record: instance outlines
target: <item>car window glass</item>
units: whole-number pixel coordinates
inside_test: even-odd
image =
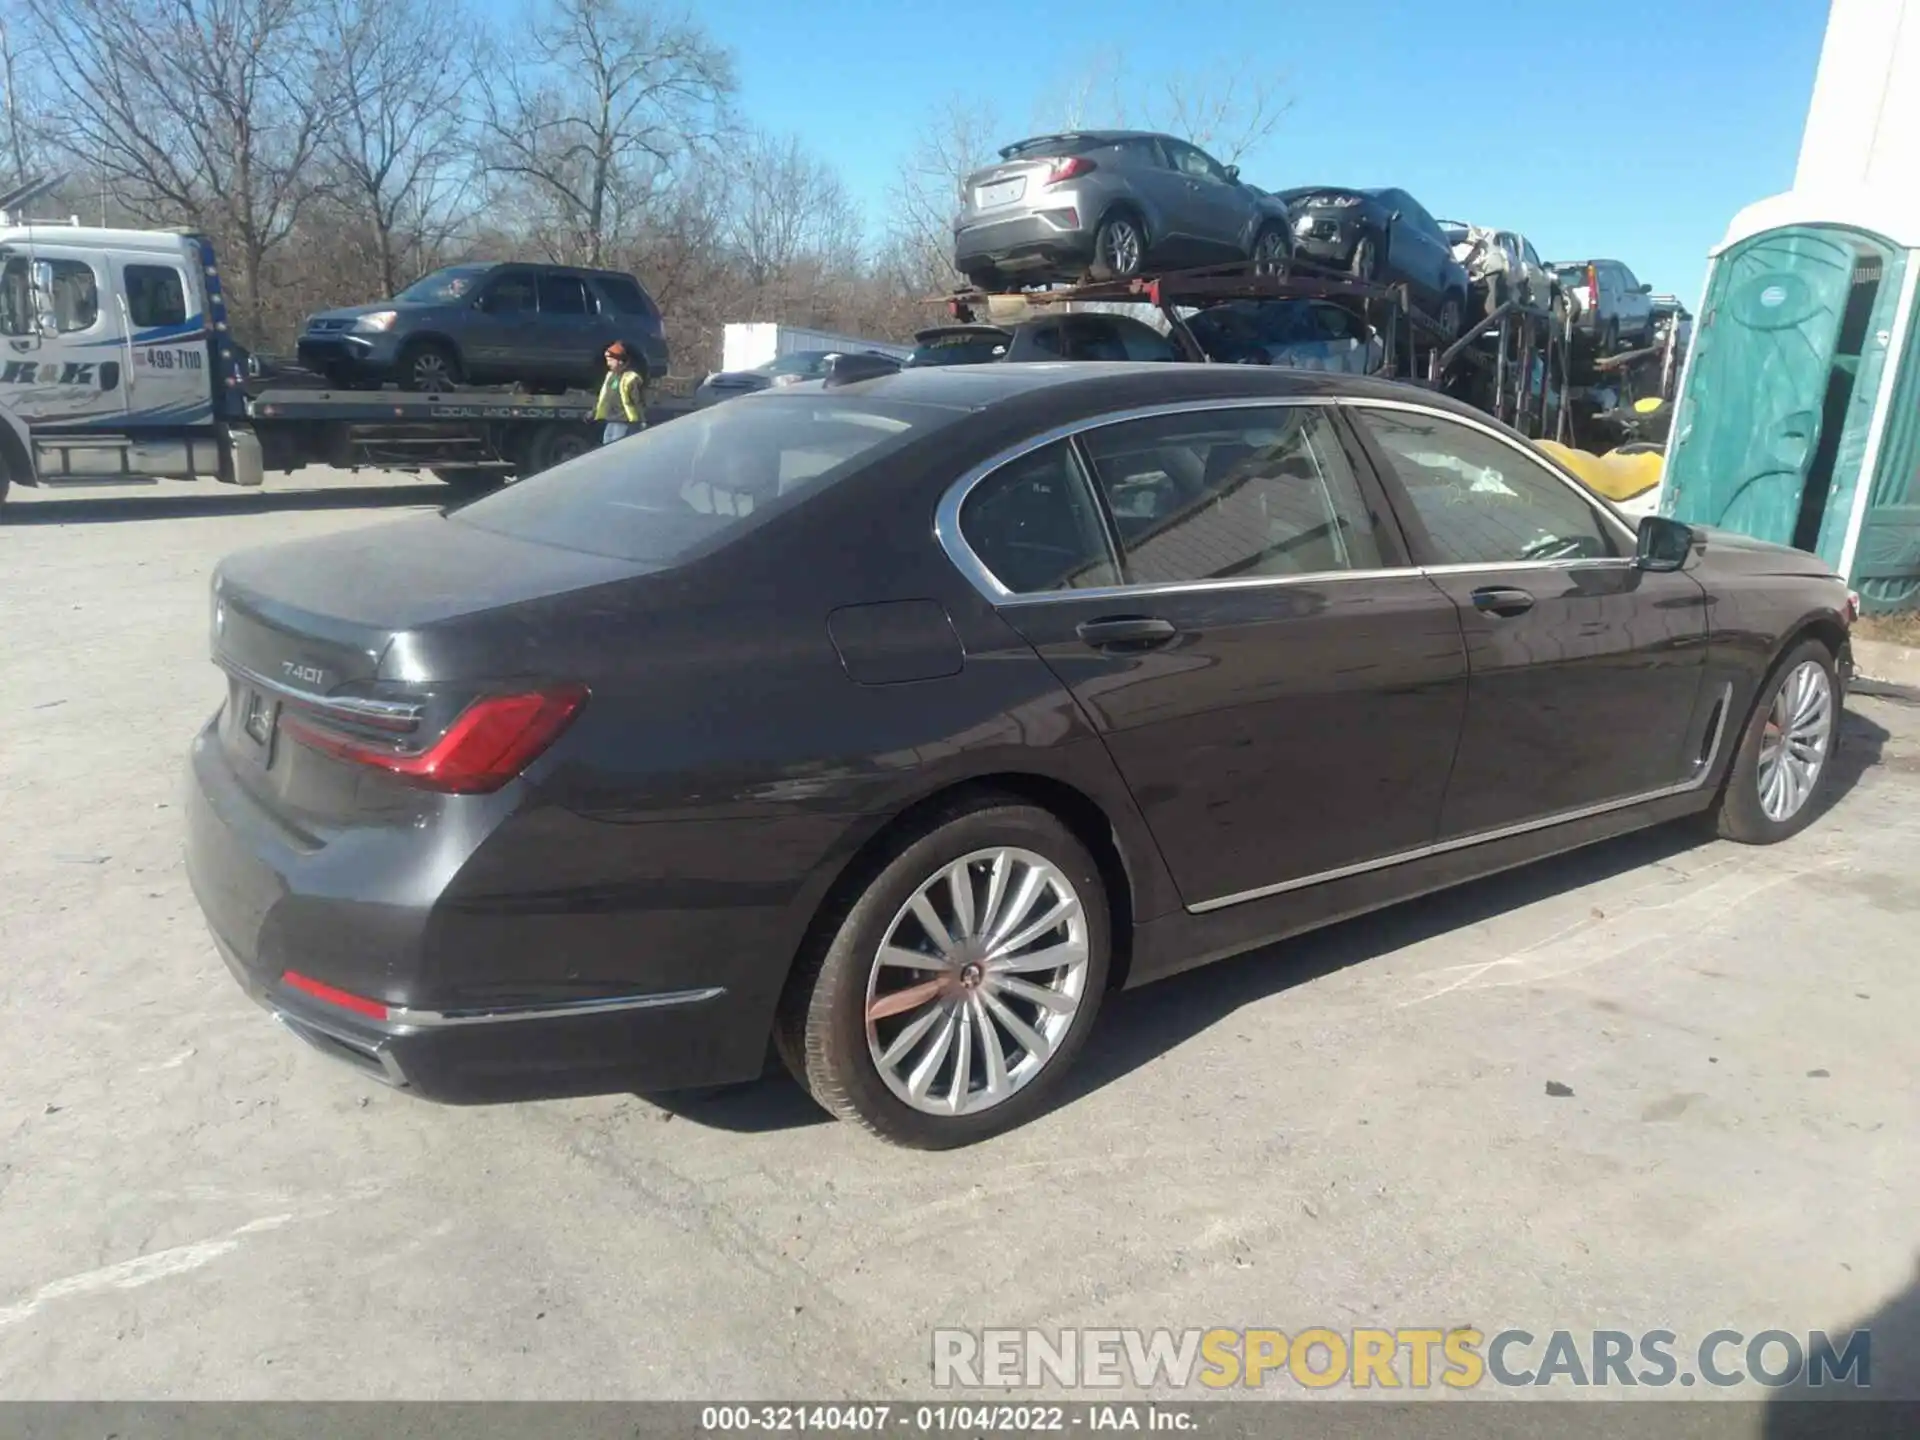
[[[1175,167],[1191,177],[1225,182],[1226,177],[1223,169],[1201,151],[1190,145],[1171,143],[1166,146],[1171,154]]]
[[[1319,337],[1328,340],[1350,340],[1356,337],[1356,322],[1353,316],[1335,305],[1319,305],[1312,308]]]
[[[535,542],[662,567],[681,564],[718,549],[747,531],[925,434],[943,428],[969,412],[814,395],[784,395],[776,390],[747,403],[712,405],[533,475],[455,511],[449,521]]]
[[[1061,332],[1065,338],[1067,358],[1086,361],[1118,362],[1128,359],[1127,351],[1111,320],[1098,316],[1081,316],[1062,323]]]
[[[1166,161],[1156,143],[1147,138],[1131,138],[1117,143],[1114,148],[1123,162],[1132,166],[1166,169]]]
[[[127,293],[128,312],[131,323],[138,328],[183,324],[187,319],[184,285],[180,272],[170,266],[128,264],[123,272]]]
[[[578,276],[559,274],[541,274],[537,285],[539,308],[542,314],[560,316],[584,316],[592,313],[594,306],[582,280]]]
[[[0,270],[0,333],[11,336],[27,336],[35,333],[33,306],[27,260],[17,256],[6,261],[4,270]]]
[[[1174,362],[1180,357],[1171,340],[1142,324],[1121,324],[1118,328],[1125,358],[1134,361],[1157,362]]]
[[[1528,264],[1537,269],[1545,268],[1532,244],[1523,238],[1521,242],[1521,247],[1524,258]]]
[[[92,328],[99,318],[99,294],[97,276],[86,262],[64,259],[51,260],[53,316],[57,333],[74,333]]]
[[[631,277],[614,274],[603,274],[595,277],[595,286],[616,313],[649,316],[655,314],[655,308],[640,286]]]
[[[1372,520],[1331,424],[1320,406],[1193,411],[1102,427],[1084,436],[1097,481],[1115,521],[1129,583],[1169,583],[1379,568],[1382,562]]]
[[[533,312],[537,307],[536,289],[532,277],[524,273],[511,273],[496,278],[487,288],[480,300],[480,308],[487,313],[497,315]]]
[[[1098,510],[1069,441],[1058,441],[1002,466],[974,487],[961,508],[959,528],[970,550],[1002,585],[1018,595],[1115,585],[1117,579]]]
[[[1059,324],[1048,324],[1034,327],[1027,336],[1028,347],[1045,356],[1064,358],[1066,354],[1066,339]]]
[[[1351,412],[1375,441],[1409,498],[1431,544],[1434,564],[1480,564],[1611,557],[1617,553],[1613,538],[1594,507],[1569,485],[1513,446],[1481,431],[1430,414],[1359,407]]]

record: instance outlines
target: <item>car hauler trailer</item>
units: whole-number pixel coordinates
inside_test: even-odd
[[[598,438],[588,394],[536,397],[502,389],[429,394],[273,387],[250,393],[246,368],[231,338],[213,245],[198,234],[29,223],[0,226],[0,501],[12,485],[35,487],[147,484],[160,479],[199,479],[245,487],[261,486],[266,471],[288,472],[310,464],[427,470],[455,487],[475,487],[544,469],[592,448]],[[19,200],[0,196],[0,212]]]

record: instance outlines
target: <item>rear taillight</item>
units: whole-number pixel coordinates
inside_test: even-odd
[[[1849,590],[1847,596],[1845,611],[1846,622],[1849,627],[1858,620],[1861,612],[1860,605],[1860,597],[1857,592]]]
[[[1085,157],[1076,156],[1052,159],[1044,184],[1049,186],[1090,173],[1096,168],[1095,163]]]
[[[384,1003],[358,996],[292,970],[286,970],[281,977],[282,984],[288,988],[361,1016],[382,1021],[388,1019],[388,1008]]]
[[[1589,264],[1586,277],[1588,293],[1588,303],[1591,308],[1597,308],[1600,293],[1600,289],[1596,266]]]
[[[588,693],[582,686],[487,697],[470,704],[435,743],[423,751],[411,752],[336,730],[310,716],[289,709],[281,722],[283,732],[294,741],[334,758],[382,770],[409,784],[446,793],[487,793],[500,789],[553,744],[585,703]]]

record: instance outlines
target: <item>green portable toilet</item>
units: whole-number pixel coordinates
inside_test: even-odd
[[[1660,502],[1660,512],[1682,521],[1719,526],[1819,554],[1850,582],[1869,613],[1920,608],[1920,325],[1916,324],[1916,280],[1920,278],[1920,186],[1788,192],[1740,211],[1712,258],[1676,407]]]

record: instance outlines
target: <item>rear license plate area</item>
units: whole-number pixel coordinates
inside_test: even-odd
[[[980,187],[976,192],[977,205],[982,209],[993,208],[1013,203],[1022,197],[1026,182],[1024,177],[1017,177]]]

